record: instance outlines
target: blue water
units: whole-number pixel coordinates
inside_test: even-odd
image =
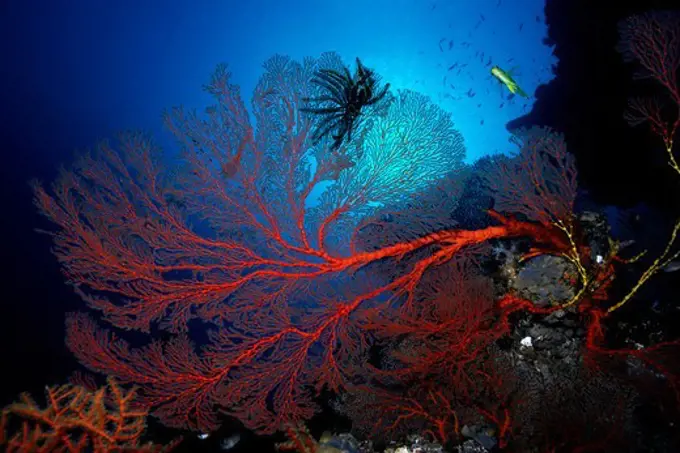
[[[191,107],[204,107],[210,100],[201,90],[218,62],[227,62],[247,99],[261,72],[262,61],[276,53],[288,54],[296,59],[336,50],[349,65],[357,55],[395,88],[408,88],[424,93],[449,112],[464,137],[469,162],[487,154],[512,150],[504,124],[531,108],[532,99],[507,99],[508,94],[489,74],[488,58],[505,69],[517,67],[515,78],[530,96],[538,85],[552,79],[551,68],[555,61],[550,48],[541,43],[546,31],[541,0],[372,0],[329,1],[325,0],[169,1],[164,2],[76,0],[65,2],[6,2],[0,9],[0,49],[7,59],[0,66],[0,101],[6,106],[0,119],[5,126],[36,131],[25,139],[38,147],[60,153],[91,146],[97,140],[129,128],[151,130],[163,145],[172,146],[172,139],[163,130],[160,117],[161,110],[180,104]],[[51,156],[58,163],[68,156]]]

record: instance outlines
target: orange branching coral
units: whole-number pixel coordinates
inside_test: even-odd
[[[43,409],[26,393],[22,394],[19,401],[3,408],[0,423],[0,446],[4,446],[7,452],[26,453],[77,453],[86,451],[97,453],[120,452],[168,452],[176,443],[165,447],[149,443],[142,445],[139,440],[146,426],[147,411],[133,408],[131,404],[135,397],[136,389],[126,390],[117,385],[113,379],[109,379],[108,385],[92,392],[83,387],[69,384],[46,388],[47,407]],[[14,433],[9,433],[14,418],[20,419],[21,428]]]

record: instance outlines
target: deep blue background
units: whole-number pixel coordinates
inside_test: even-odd
[[[531,108],[531,101],[506,101],[507,94],[489,75],[489,59],[507,69],[517,66],[517,79],[528,93],[551,78],[551,49],[540,42],[546,33],[541,0],[425,1],[416,0],[340,1],[298,0],[201,1],[5,0],[0,1],[0,134],[2,197],[2,249],[7,267],[1,276],[5,287],[0,312],[4,383],[0,397],[0,406],[12,401],[20,391],[29,391],[39,396],[44,386],[63,382],[76,364],[63,345],[64,312],[82,308],[82,302],[64,285],[48,237],[34,233],[32,228],[49,226],[34,210],[27,181],[33,177],[50,183],[60,165],[68,165],[76,154],[123,129],[142,129],[153,132],[158,143],[168,148],[175,146],[161,125],[161,111],[176,105],[203,107],[210,101],[201,88],[219,62],[227,62],[247,101],[260,73],[263,61],[278,52],[297,59],[335,50],[351,65],[358,55],[366,65],[377,70],[395,89],[408,88],[424,92],[453,114],[453,119],[465,137],[469,160],[507,148],[506,122]],[[457,74],[447,69],[455,63],[468,65]]]
[[[448,110],[465,137],[471,159],[508,148],[504,124],[530,107],[531,101],[516,99],[499,108],[505,93],[489,75],[488,58],[506,69],[517,67],[517,79],[528,93],[551,78],[551,49],[540,42],[545,35],[541,0],[420,1],[416,0],[340,1],[297,0],[293,1],[259,0],[240,2],[229,0],[148,2],[91,0],[55,2],[41,1],[9,1],[0,18],[0,44],[2,52],[0,95],[2,125],[31,133],[24,139],[41,151],[64,161],[72,149],[89,146],[98,138],[110,136],[121,128],[141,128],[160,132],[159,114],[163,109],[180,104],[199,107],[208,101],[201,89],[217,63],[227,61],[247,100],[261,71],[261,62],[278,52],[299,59],[332,50],[338,52],[350,64],[358,55],[367,66],[375,68],[394,88],[412,88],[430,96]],[[455,63],[468,65],[457,75],[447,69]],[[477,94],[471,99],[466,94],[470,89]]]
[[[649,8],[673,6],[673,1],[600,2],[587,0],[550,0],[546,15],[558,61],[542,41],[546,33],[542,2],[535,0],[500,0],[468,1],[425,0],[333,1],[187,1],[183,2],[0,0],[0,183],[0,217],[3,290],[0,294],[0,367],[3,379],[0,407],[25,389],[38,394],[45,384],[62,383],[75,363],[63,346],[63,313],[82,307],[80,301],[64,283],[55,259],[49,253],[50,239],[33,233],[33,228],[48,226],[35,212],[26,180],[36,177],[50,182],[61,164],[69,164],[75,150],[86,148],[124,128],[152,130],[163,145],[173,146],[161,128],[160,111],[178,104],[199,108],[209,101],[200,89],[218,62],[227,62],[247,97],[261,70],[261,62],[276,52],[299,58],[330,50],[338,51],[349,64],[356,55],[396,87],[422,90],[449,112],[464,135],[470,160],[508,147],[505,124],[526,110],[521,102],[508,103],[475,53],[483,51],[503,67],[518,66],[518,80],[528,93],[552,78],[551,65],[558,64],[556,81],[538,90],[538,103],[525,105],[532,112],[515,124],[547,124],[565,132],[570,148],[577,154],[584,187],[601,202],[668,204],[675,181],[668,178],[663,153],[643,129],[632,133],[620,117],[631,88],[631,68],[623,65],[614,49],[618,19]],[[456,62],[469,64],[457,77],[446,68]],[[454,40],[452,50],[439,51],[441,39]],[[472,99],[465,95],[471,88],[477,94]]]
[[[33,177],[49,183],[60,165],[69,165],[74,155],[125,128],[151,130],[163,147],[175,146],[161,125],[161,111],[176,105],[204,107],[210,100],[201,89],[218,63],[227,61],[247,100],[257,80],[264,60],[278,52],[297,58],[319,55],[323,51],[338,51],[348,64],[358,55],[396,88],[412,88],[426,93],[448,110],[465,137],[469,160],[507,147],[506,122],[530,107],[518,101],[504,102],[504,90],[488,76],[487,58],[504,67],[518,66],[518,79],[528,93],[551,76],[551,49],[541,43],[546,31],[541,0],[425,1],[416,0],[340,1],[218,0],[152,2],[87,0],[57,1],[3,0],[0,4],[0,145],[4,164],[0,165],[4,211],[2,240],[8,268],[3,275],[8,290],[3,299],[2,316],[9,321],[1,329],[12,344],[4,348],[5,362],[18,369],[31,368],[34,372],[16,374],[17,378],[4,387],[2,404],[22,390],[41,389],[43,385],[61,381],[72,362],[62,345],[64,312],[80,307],[80,302],[61,281],[55,259],[49,254],[50,238],[33,233],[32,228],[49,226],[35,214],[27,181]],[[455,63],[468,64],[457,76],[447,68]],[[470,89],[477,93],[473,99],[465,95]]]

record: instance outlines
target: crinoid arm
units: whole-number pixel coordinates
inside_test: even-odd
[[[391,84],[387,83],[385,85],[378,95],[373,96],[372,98],[367,101],[366,105],[371,105],[375,104],[383,99],[389,91],[390,85]]]
[[[341,126],[343,115],[339,113],[328,116],[319,122],[312,136],[314,144],[318,144],[324,136],[325,136],[335,129],[337,129]],[[335,135],[332,138],[337,139]]]
[[[318,97],[310,97],[302,99],[309,104],[299,110],[303,112],[326,116],[316,124],[312,136],[315,145],[326,135],[331,134],[333,141],[330,149],[338,149],[345,139],[351,140],[352,134],[357,128],[357,122],[361,116],[363,107],[375,104],[384,98],[389,89],[389,83],[379,89],[380,77],[372,70],[363,65],[359,58],[356,58],[356,72],[352,75],[349,68],[345,66],[340,69],[320,69],[315,72],[311,82],[319,87],[321,92]]]
[[[322,69],[316,72],[312,82],[327,91],[329,95],[314,99],[313,100],[317,102],[324,98],[329,98],[330,101],[340,105],[344,105],[349,101],[348,96],[348,91],[353,82],[351,76],[346,68],[347,73],[343,75],[334,70]]]
[[[307,107],[303,107],[299,109],[299,111],[308,113],[323,114],[342,112],[344,109],[341,107],[329,107],[325,108]]]

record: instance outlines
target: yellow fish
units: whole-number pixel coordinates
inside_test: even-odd
[[[511,93],[527,98],[529,97],[514,80],[511,75],[511,71],[505,71],[496,65],[491,68],[491,74],[495,77],[504,85],[508,88]]]

